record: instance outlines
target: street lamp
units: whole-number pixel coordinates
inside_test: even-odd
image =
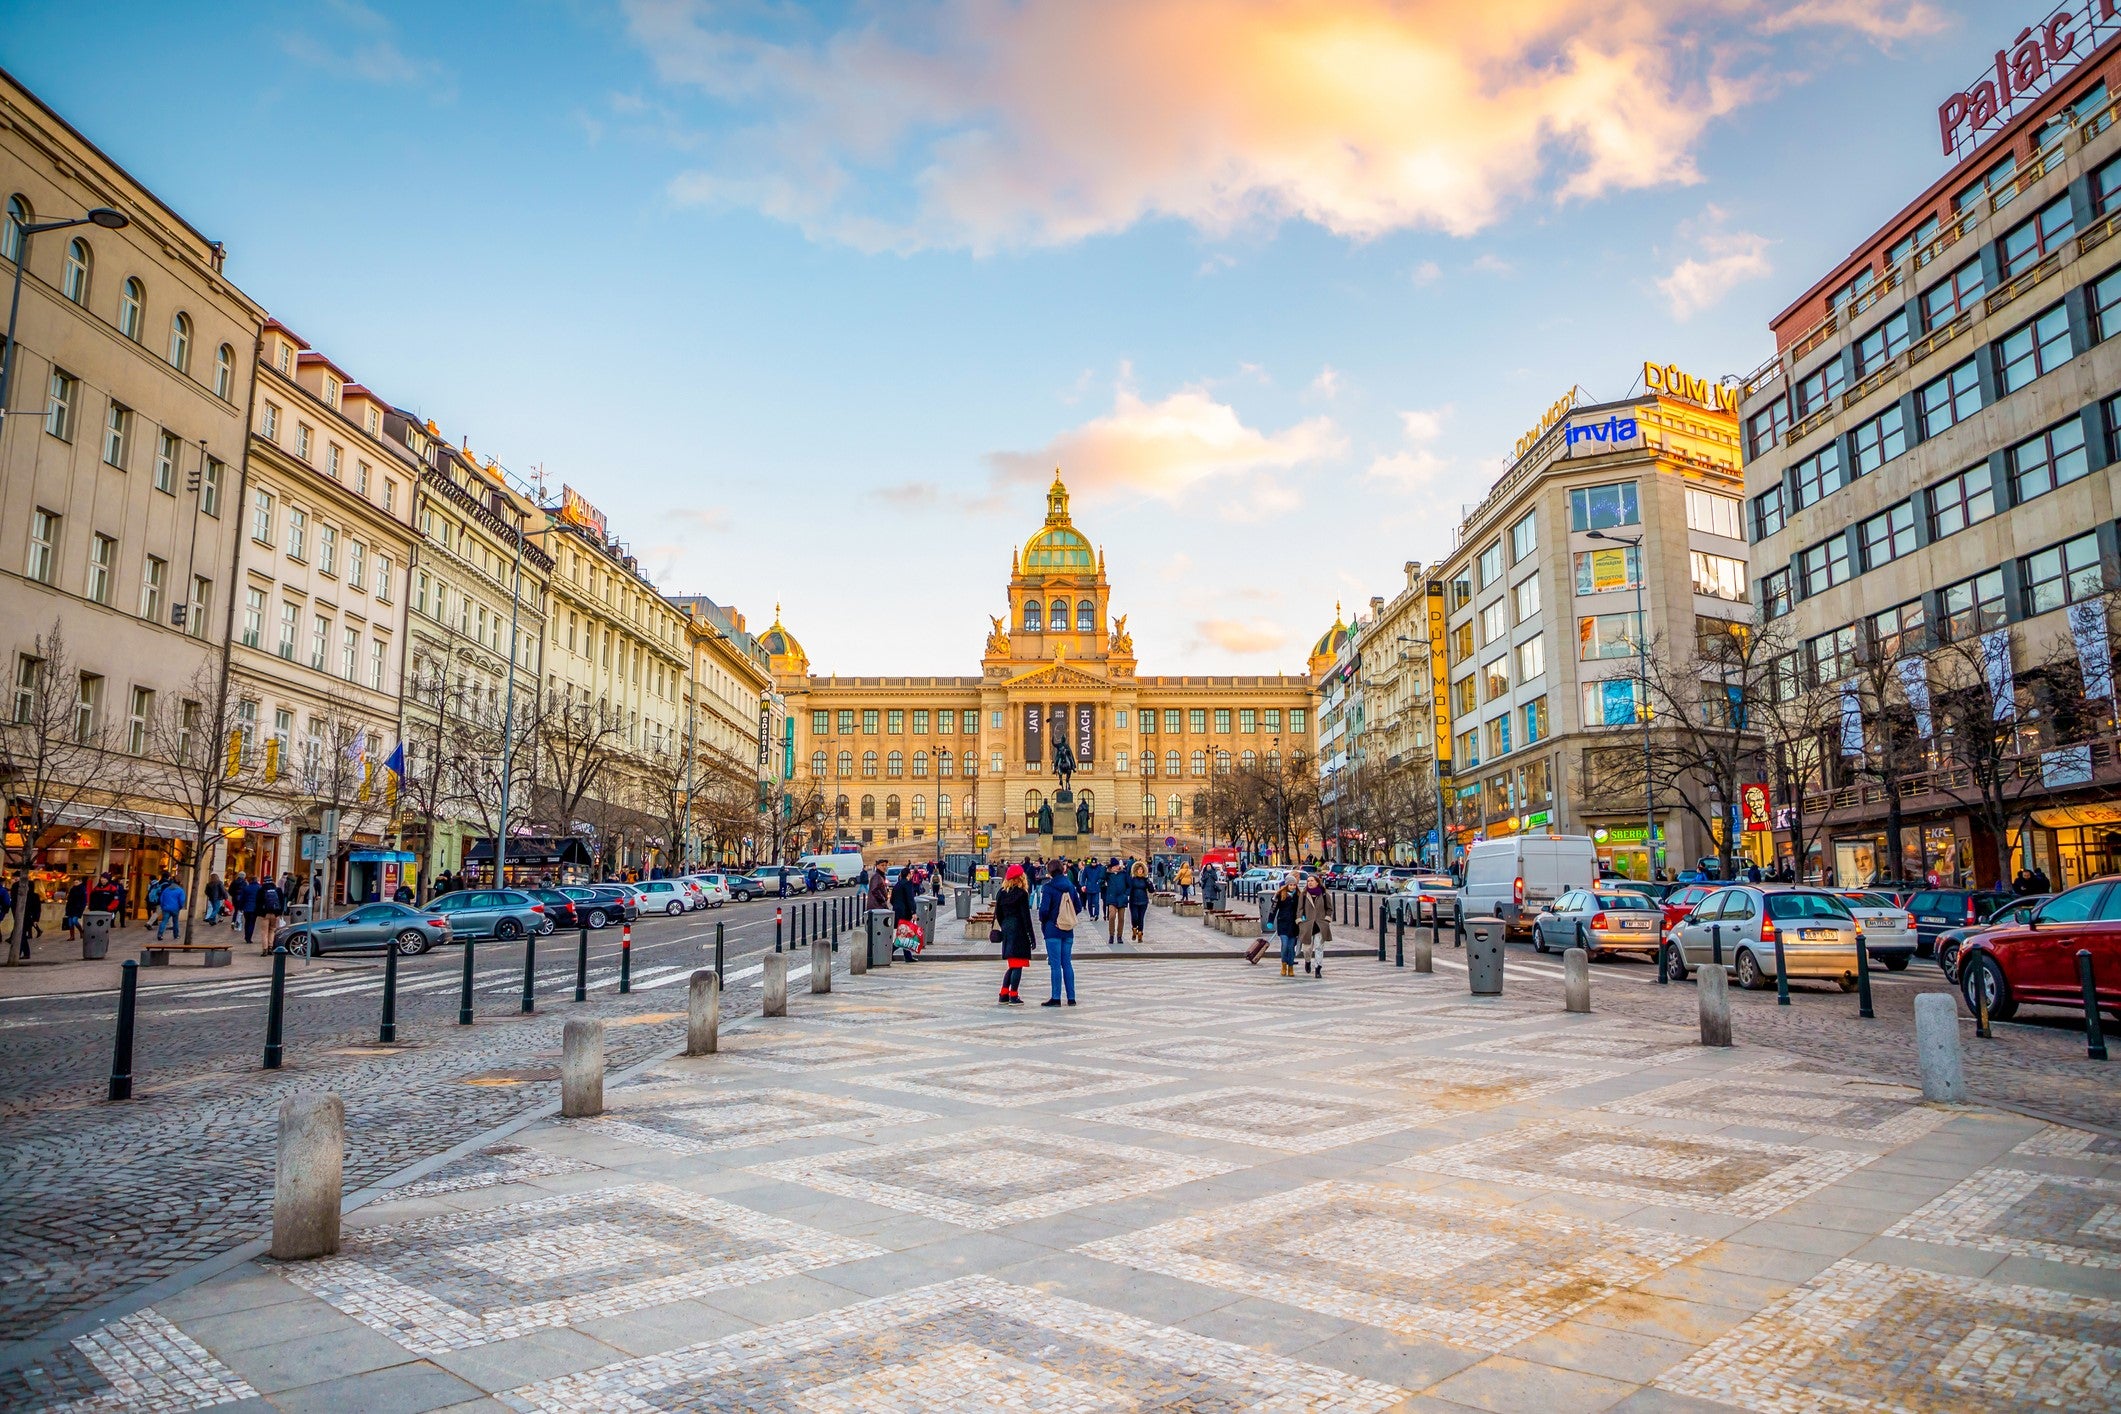
[[[92,224],[108,230],[120,230],[131,224],[125,213],[106,207],[97,207],[80,217],[16,226],[15,268],[4,350],[0,350],[0,430],[4,430],[16,350],[16,329],[23,272],[27,262],[31,238],[37,234]]]
[[[1642,724],[1645,768],[1645,838],[1646,868],[1651,876],[1655,874],[1656,835],[1654,812],[1652,757],[1647,669],[1646,628],[1643,605],[1644,568],[1641,555],[1642,536],[1628,537],[1594,529],[1588,532],[1587,538],[1618,543],[1636,550],[1638,556],[1633,575],[1637,621],[1635,634],[1638,652],[1639,699],[1636,704],[1638,719]]]

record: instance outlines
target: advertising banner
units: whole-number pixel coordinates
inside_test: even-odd
[[[1767,785],[1763,782],[1749,782],[1741,785],[1739,809],[1743,830],[1750,832],[1770,830],[1772,825],[1772,813]]]
[[[1041,763],[1046,758],[1045,737],[1046,708],[1038,704],[1025,704],[1023,708],[1022,734],[1023,738],[1024,760],[1027,765]]]
[[[1076,704],[1074,709],[1076,726],[1074,750],[1079,766],[1088,768],[1095,759],[1095,735],[1096,707],[1092,704]]]
[[[1592,576],[1592,590],[1596,592],[1628,587],[1632,582],[1628,564],[1628,551],[1623,548],[1594,550],[1590,552]]]

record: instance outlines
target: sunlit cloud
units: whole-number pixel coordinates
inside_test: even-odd
[[[1720,302],[1733,286],[1771,274],[1772,268],[1767,252],[1770,243],[1764,235],[1728,229],[1724,212],[1712,205],[1697,220],[1682,224],[1678,235],[1694,253],[1682,258],[1657,283],[1675,319],[1684,321]]]
[[[1339,371],[1330,365],[1325,365],[1309,385],[1309,391],[1316,396],[1330,400],[1337,397],[1341,389],[1342,375]]]
[[[1448,405],[1434,409],[1406,410],[1399,413],[1404,446],[1373,458],[1364,474],[1367,480],[1409,492],[1435,488],[1452,463],[1432,446],[1442,436],[1443,426],[1453,409]]]
[[[300,29],[281,35],[281,49],[296,61],[344,78],[387,87],[429,85],[434,97],[454,97],[455,88],[447,70],[436,60],[412,57],[399,43],[395,23],[357,0],[324,0],[305,9],[308,18],[322,30]]]
[[[1282,649],[1290,641],[1287,629],[1264,618],[1233,619],[1229,618],[1211,618],[1195,621],[1193,628],[1200,641],[1234,654],[1266,654]]]
[[[802,8],[737,7],[746,19],[780,15],[777,31],[746,31],[710,0],[621,0],[631,35],[667,82],[691,87],[744,116],[711,161],[670,183],[675,201],[748,206],[823,238],[873,250],[968,249],[976,252],[1071,243],[1154,219],[1176,219],[1212,236],[1295,219],[1359,240],[1416,227],[1469,236],[1523,203],[1552,204],[1699,180],[1693,149],[1708,126],[1772,87],[1774,58],[1757,42],[1761,27],[1830,29],[1883,42],[1935,26],[1931,5],[1914,0],[1521,0],[1479,7],[1446,0],[942,0],[855,9],[837,27]]]
[[[696,533],[715,534],[727,533],[732,527],[731,513],[727,507],[714,506],[693,508],[673,508],[662,513],[666,520],[675,521]]]

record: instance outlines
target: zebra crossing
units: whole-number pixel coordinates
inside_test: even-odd
[[[385,981],[380,964],[375,970],[357,973],[335,969],[311,976],[290,973],[285,984],[285,996],[291,1000],[366,993],[380,996]],[[271,987],[269,975],[154,988],[152,995],[156,1002],[242,1001],[265,998]],[[631,972],[631,991],[650,991],[687,982],[700,965],[695,960],[686,963],[637,966]],[[475,968],[472,988],[477,995],[519,995],[523,981],[521,967]],[[462,986],[462,972],[452,969],[445,973],[398,981],[397,992],[401,998],[421,994],[456,994]],[[561,965],[537,967],[535,994],[545,996],[562,989],[571,993],[577,971],[572,959]],[[617,966],[598,964],[587,970],[588,990],[616,989],[621,974]],[[728,969],[724,985],[734,986],[763,974],[763,962]],[[789,982],[808,977],[809,965],[790,961]]]

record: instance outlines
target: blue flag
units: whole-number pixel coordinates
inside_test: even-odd
[[[403,780],[405,763],[403,743],[399,742],[385,763],[385,767],[398,779]]]

